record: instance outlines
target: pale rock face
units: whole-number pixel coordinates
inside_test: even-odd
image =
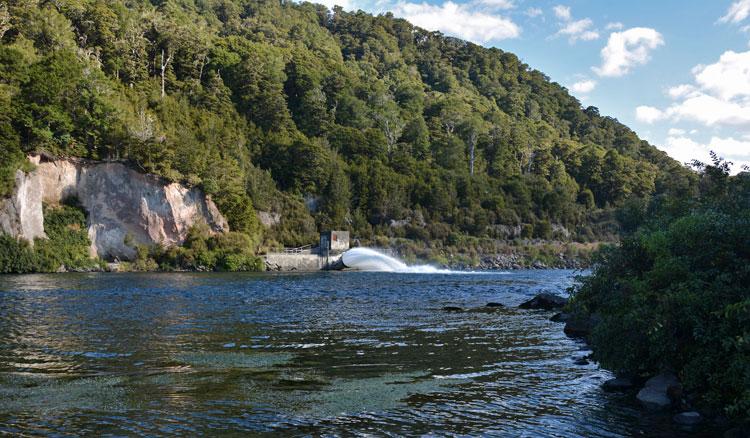
[[[259,221],[266,227],[269,228],[280,223],[281,218],[281,214],[271,212],[263,211],[258,211],[257,213]]]
[[[19,171],[16,181],[16,190],[11,198],[0,200],[0,231],[32,241],[38,237],[45,237],[43,227],[42,203],[57,204],[71,197],[77,197],[88,216],[88,234],[92,243],[91,254],[109,260],[115,259],[128,260],[134,257],[135,251],[132,245],[139,244],[171,246],[183,243],[190,227],[198,223],[206,223],[214,233],[228,231],[228,224],[209,197],[197,188],[188,188],[176,183],[168,183],[155,176],[139,173],[119,163],[109,163],[62,160],[39,163],[38,158],[32,157],[32,161],[37,160],[37,169],[27,175]]]
[[[42,191],[40,179],[30,178],[20,170],[15,175],[15,191],[11,197],[0,200],[0,230],[15,237],[21,236],[32,242],[34,238],[46,238],[43,225],[42,208]]]

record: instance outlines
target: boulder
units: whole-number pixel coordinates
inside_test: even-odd
[[[557,313],[551,317],[549,321],[558,322],[567,322],[571,317],[571,315],[567,313]]]
[[[678,424],[687,426],[691,426],[696,425],[702,422],[702,417],[700,413],[693,411],[687,411],[689,412],[684,412],[677,414],[673,417],[673,421]]]
[[[519,305],[519,308],[526,309],[537,309],[550,310],[564,307],[568,301],[567,299],[550,293],[545,292],[537,295],[533,298]]]
[[[627,391],[633,388],[634,384],[632,380],[628,378],[624,377],[618,377],[605,381],[602,385],[602,389],[607,392],[622,392]]]
[[[504,305],[500,303],[494,302],[488,302],[485,307],[494,308],[500,307],[504,307]]]
[[[673,373],[667,372],[662,373],[653,377],[647,381],[642,389],[638,393],[636,397],[643,407],[649,410],[655,411],[667,409],[672,406],[673,402],[669,395],[671,388],[680,386],[679,380]]]
[[[571,338],[587,338],[590,334],[593,328],[600,321],[599,316],[595,314],[590,317],[586,317],[579,315],[570,315],[565,324],[564,333]]]

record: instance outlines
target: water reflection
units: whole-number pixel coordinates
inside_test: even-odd
[[[565,337],[546,312],[523,312],[512,307],[543,289],[561,293],[573,280],[569,271],[535,271],[481,276],[356,273],[332,273],[284,275],[230,274],[85,274],[0,277],[0,433],[68,433],[161,435],[230,432],[278,432],[284,434],[393,434],[548,435],[552,430],[559,436],[628,436],[642,431],[672,433],[670,423],[658,417],[643,419],[625,397],[601,393],[598,385],[610,375],[593,365],[576,366],[573,359],[586,354],[585,347]],[[510,306],[491,312],[444,313],[442,306],[479,307],[492,300]]]

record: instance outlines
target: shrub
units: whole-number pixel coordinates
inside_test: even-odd
[[[616,371],[648,376],[665,369],[677,370],[688,392],[703,406],[724,410],[726,414],[738,420],[750,420],[750,267],[750,184],[741,177],[730,179],[723,172],[714,173],[721,163],[716,163],[701,176],[702,195],[688,203],[693,207],[654,212],[648,221],[633,234],[624,238],[619,246],[606,248],[599,252],[597,266],[593,273],[572,290],[571,309],[577,313],[596,317],[597,322],[590,339],[595,358],[605,366]],[[674,211],[682,212],[672,217]]]
[[[524,238],[529,238],[533,237],[534,231],[534,226],[531,224],[523,224],[522,226],[521,233],[521,237]]]
[[[94,269],[100,267],[101,261],[90,258],[89,253],[90,244],[85,223],[85,212],[74,205],[65,205],[54,207],[44,206],[44,227],[48,239],[40,238],[36,239],[33,248],[28,241],[16,239],[4,234],[0,234],[0,273],[56,272],[61,268],[69,270],[81,270]]]
[[[6,234],[0,234],[0,273],[25,273],[37,271],[37,257],[33,249],[26,240],[18,240]]]

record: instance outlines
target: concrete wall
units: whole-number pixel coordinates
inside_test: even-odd
[[[304,253],[270,253],[265,256],[266,262],[266,269],[272,271],[317,271],[326,267],[326,258],[316,254]],[[328,260],[331,264],[335,263],[341,256],[331,256]]]
[[[331,253],[339,253],[348,250],[350,246],[349,237],[349,231],[325,231],[320,234],[320,241],[319,246],[321,251],[330,250]]]

